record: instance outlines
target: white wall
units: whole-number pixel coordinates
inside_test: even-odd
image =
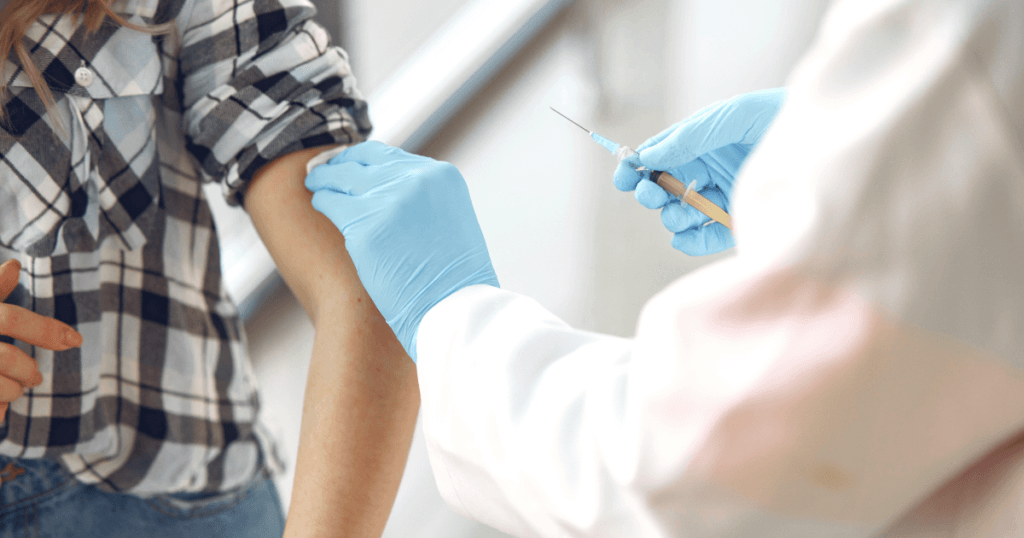
[[[361,89],[365,95],[377,88],[383,80],[426,40],[453,14],[470,0],[343,0],[341,4],[340,17],[341,44],[350,52],[350,59]],[[330,0],[317,0],[324,3]]]
[[[810,44],[816,32],[818,23],[830,2],[826,0],[675,0],[669,2],[668,17],[670,30],[665,35],[666,62],[664,67],[671,91],[666,104],[670,116],[681,118],[707,104],[736,94],[758,89],[783,85],[789,72]]]

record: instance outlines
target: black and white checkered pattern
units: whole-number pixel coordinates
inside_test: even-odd
[[[315,10],[306,0],[118,0],[113,8],[144,24],[172,23],[176,31],[155,37],[110,23],[90,35],[69,15],[46,15],[30,29],[25,42],[58,101],[55,112],[49,113],[12,54],[2,75],[11,85],[3,100],[8,116],[0,136],[0,259],[19,258],[23,267],[19,286],[8,301],[75,326],[86,337],[82,348],[57,353],[17,344],[37,360],[45,382],[10,405],[0,454],[24,458],[57,457],[82,481],[109,490],[143,495],[176,491],[223,491],[242,484],[264,465],[273,465],[273,446],[258,420],[258,399],[237,311],[222,287],[218,242],[200,181],[222,181],[230,201],[239,203],[254,172],[275,157],[304,148],[363,140],[371,127],[343,50],[329,46],[327,34],[310,20]],[[74,72],[84,66],[95,75],[88,87],[77,85]]]

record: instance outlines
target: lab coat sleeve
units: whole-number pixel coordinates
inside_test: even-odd
[[[604,496],[621,494],[605,466],[598,437],[617,429],[603,426],[608,422],[620,422],[626,369],[633,344],[630,340],[574,330],[530,299],[483,284],[461,290],[429,311],[418,331],[419,369],[421,392],[424,431],[438,488],[449,505],[458,512],[518,535],[552,535],[560,524],[547,515],[555,511],[570,520],[581,518],[573,527],[585,527]]]
[[[942,517],[921,515],[933,496],[953,488],[994,454],[1024,462],[1018,439],[1024,428],[1024,191],[1024,87],[1021,83],[1023,7],[1018,1],[842,1],[832,9],[814,46],[792,77],[790,99],[738,181],[734,209],[738,255],[687,275],[651,299],[642,311],[634,339],[625,340],[573,330],[529,299],[484,285],[460,291],[430,310],[419,329],[418,353],[424,429],[434,471],[444,498],[459,512],[520,536],[788,536],[869,537],[894,529],[895,536],[983,536],[999,517],[985,491],[958,492]],[[1003,509],[1011,520],[1020,509]]]

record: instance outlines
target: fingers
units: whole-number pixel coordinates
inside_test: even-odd
[[[704,154],[731,144],[754,144],[759,140],[774,119],[785,98],[785,90],[775,89],[744,94],[711,106],[685,120],[662,140],[640,152],[641,160],[647,167],[662,170],[678,167]]]
[[[669,193],[652,181],[642,181],[635,186],[635,197],[640,204],[649,209],[656,209],[661,208],[671,201],[679,198]],[[703,192],[711,183],[711,177],[708,169],[702,161],[696,160],[672,171],[672,175],[688,186],[696,180],[695,189],[699,192]]]
[[[327,212],[334,213],[340,206],[344,207],[349,197],[345,193],[341,193],[331,190],[324,189],[315,191],[312,200],[313,208],[322,213]]]
[[[700,155],[723,146],[725,137],[718,122],[712,121],[706,117],[697,119],[685,121],[676,129],[661,141],[639,152],[642,163],[647,167],[659,170],[664,170],[680,167],[690,162]]]
[[[353,239],[348,237],[348,230],[351,225],[363,217],[362,205],[352,196],[347,194],[325,189],[313,192],[312,204],[315,209],[329,218],[350,243]]]
[[[38,369],[37,363],[25,353],[16,347],[12,345],[0,343],[0,377],[4,377],[12,379],[18,382],[25,387],[32,387],[36,386],[42,382],[42,376]]]
[[[0,334],[49,350],[60,351],[80,346],[82,342],[82,336],[69,326],[55,319],[39,315],[24,308],[14,305],[0,304]]]
[[[661,219],[664,226],[671,232],[676,233],[698,228],[702,226],[711,219],[688,204],[682,204],[678,201],[674,201],[667,204],[662,208]]]
[[[12,259],[5,262],[0,266],[0,301],[4,301],[17,286],[19,279],[19,275],[21,268],[20,262]]]
[[[701,157],[669,172],[686,186],[694,185],[694,189],[701,193],[704,189],[715,186],[712,180],[711,171]]]
[[[733,184],[749,151],[737,145],[731,145],[711,153],[706,154],[693,161],[693,163],[699,162],[705,164],[709,183],[721,189],[728,199],[731,194]]]
[[[731,248],[735,245],[732,235],[726,227],[718,223],[714,223],[706,227],[702,227],[675,234],[671,242],[672,247],[691,256],[698,256],[712,254]]]
[[[663,223],[669,231],[675,232],[671,243],[673,247],[691,256],[698,256],[716,253],[729,248],[735,245],[731,232],[724,226],[719,223],[715,223],[705,226],[711,219],[687,204],[672,202],[664,207],[661,215]],[[727,209],[725,195],[718,189],[712,187],[699,192],[717,205]]]
[[[381,183],[382,178],[378,172],[356,162],[332,162],[332,163],[321,165],[314,168],[307,176],[305,183],[307,189],[314,192],[322,190],[329,190],[353,196],[358,196],[362,195],[375,186]]]
[[[639,157],[635,155],[622,160],[616,170],[613,180],[616,188],[622,191],[628,191],[637,189],[640,181],[648,176],[649,172],[638,172],[629,165],[640,166]],[[712,184],[711,174],[706,164],[700,159],[696,159],[671,171],[672,175],[688,186],[692,181],[697,181],[696,189],[701,190]],[[654,209],[664,206],[665,197],[656,191],[651,191],[643,194],[637,194],[637,199],[646,207]],[[644,191],[650,188],[644,187]]]
[[[636,200],[643,206],[649,209],[656,209],[660,208],[675,198],[659,186],[653,181],[647,180],[641,182],[636,186],[635,195]]]
[[[35,361],[15,346],[0,342],[0,421],[5,416],[10,403],[23,395],[26,388],[32,388],[41,384],[43,379]]]
[[[5,407],[9,401],[10,402],[19,398],[23,395],[25,388],[23,385],[18,382],[3,376],[0,376],[0,402],[3,402]],[[6,408],[4,410],[6,413]]]
[[[654,145],[658,144],[678,128],[681,123],[676,123],[664,129],[660,132],[647,140],[638,147],[635,151],[639,152]]]
[[[613,183],[618,190],[625,192],[634,190],[643,177],[643,173],[635,170],[633,166],[640,167],[639,156],[633,155],[620,162],[614,174]]]
[[[69,326],[57,320],[40,315],[15,305],[0,304],[0,334],[49,350],[60,351],[80,346],[82,342],[82,336]],[[0,374],[11,376],[29,385],[39,375],[34,361],[15,347],[5,343],[0,343]],[[5,300],[17,285],[21,266],[17,260],[10,260],[0,265],[0,300]],[[7,368],[14,368],[12,375],[7,373]]]
[[[329,190],[353,196],[361,196],[375,188],[385,186],[394,181],[414,177],[427,170],[434,170],[439,166],[452,166],[447,163],[441,163],[430,158],[408,153],[400,149],[375,141],[370,141],[350,147],[326,164],[315,167],[307,176],[305,184],[310,191]]]
[[[684,232],[690,229],[699,229],[712,220],[689,204],[685,204],[678,200],[674,200],[663,207],[661,215],[662,222],[668,230],[674,233]],[[728,209],[724,193],[715,187],[697,190],[703,196],[720,207]]]
[[[350,147],[330,160],[332,164],[347,162],[359,163],[365,166],[377,166],[400,160],[402,161],[424,159],[424,157],[408,153],[398,148],[376,141],[368,141]]]

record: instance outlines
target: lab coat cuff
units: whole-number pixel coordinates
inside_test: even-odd
[[[460,498],[458,486],[446,463],[445,452],[438,444],[438,436],[432,434],[435,428],[443,428],[449,422],[448,409],[449,400],[445,386],[453,378],[449,371],[453,358],[453,348],[456,342],[464,339],[469,317],[478,310],[480,305],[496,295],[510,293],[493,286],[482,284],[466,287],[452,294],[430,309],[421,321],[416,340],[417,366],[421,397],[421,410],[427,450],[430,462],[439,492],[447,504],[458,514],[470,518],[474,516]]]
[[[483,284],[478,284],[463,288],[450,295],[435,305],[426,313],[421,321],[417,334],[415,345],[418,358],[422,360],[427,357],[440,359],[443,363],[443,356],[451,347],[452,339],[466,327],[463,320],[471,309],[482,300],[495,294],[506,293],[494,286]]]

